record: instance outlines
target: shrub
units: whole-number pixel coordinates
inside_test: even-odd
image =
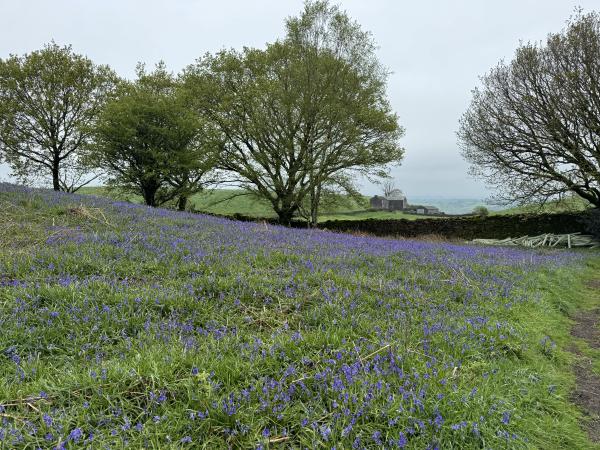
[[[480,217],[487,217],[489,214],[489,209],[484,206],[478,206],[473,209],[473,214]]]

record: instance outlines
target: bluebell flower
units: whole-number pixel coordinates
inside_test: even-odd
[[[68,440],[72,441],[77,442],[83,437],[83,431],[80,429],[82,428],[75,428],[69,433]]]
[[[47,427],[51,427],[53,423],[53,420],[51,416],[50,416],[46,413],[44,413],[43,416],[43,420],[45,424]]]

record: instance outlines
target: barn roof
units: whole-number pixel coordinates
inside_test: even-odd
[[[393,190],[385,197],[389,200],[406,200],[406,198],[403,193],[400,189],[395,189]]]

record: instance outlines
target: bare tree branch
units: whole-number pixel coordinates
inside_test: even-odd
[[[561,33],[549,35],[545,44],[525,44],[517,49],[515,57],[509,64],[501,63],[482,78],[483,87],[474,90],[471,105],[461,120],[458,135],[463,155],[471,164],[471,173],[485,180],[498,191],[497,198],[509,202],[529,203],[561,198],[567,191],[576,194],[596,207],[600,207],[600,16],[596,13],[584,14],[578,13]]]

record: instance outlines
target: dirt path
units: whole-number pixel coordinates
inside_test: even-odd
[[[584,355],[579,350],[575,349],[574,350],[578,357],[574,367],[576,379],[576,388],[571,399],[585,412],[589,419],[586,424],[586,427],[591,440],[596,443],[600,443],[600,377],[594,374],[592,370],[592,360]],[[574,317],[575,323],[571,331],[572,336],[582,339],[591,347],[595,349],[600,349],[600,307],[590,311],[581,311]],[[590,287],[594,289],[600,290],[600,280],[596,280],[590,283]]]

